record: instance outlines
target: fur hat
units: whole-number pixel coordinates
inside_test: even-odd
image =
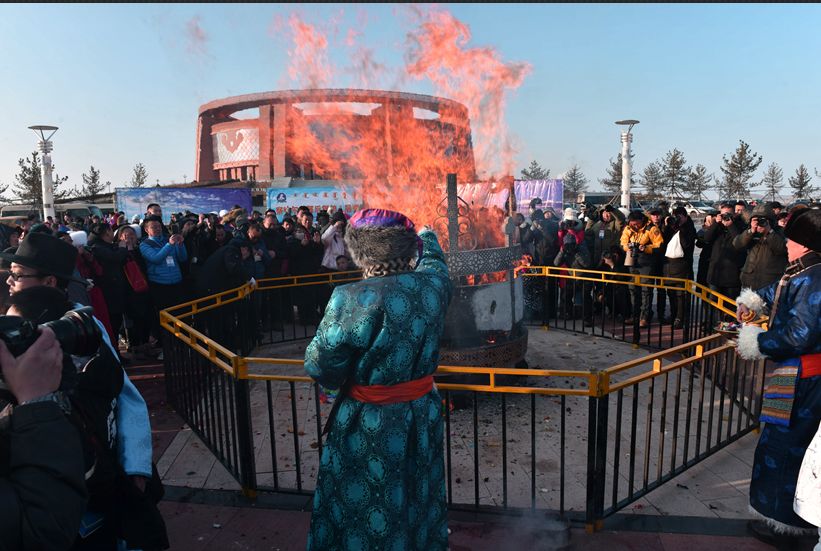
[[[421,241],[418,237],[413,222],[401,213],[382,209],[364,209],[357,212],[350,218],[344,239],[354,263],[362,268],[386,263],[399,259],[414,259],[421,251]]]
[[[564,221],[568,221],[577,222],[578,218],[576,213],[574,209],[573,209],[569,207],[564,210],[564,214],[563,219]]]
[[[800,244],[815,252],[821,252],[821,210],[813,208],[814,209],[802,209],[792,214],[789,218],[784,230],[787,238]]]

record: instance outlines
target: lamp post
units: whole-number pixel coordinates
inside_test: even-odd
[[[27,127],[39,135],[40,139],[38,144],[41,154],[41,178],[42,194],[43,222],[47,221],[49,215],[55,220],[55,214],[53,192],[52,165],[50,153],[53,149],[50,139],[59,128],[55,126],[43,125],[36,125]]]
[[[630,185],[632,173],[631,159],[632,127],[641,121],[630,119],[615,121],[615,124],[622,126],[628,126],[627,130],[621,132],[622,154],[622,171],[621,194],[621,206],[630,209],[631,201],[631,196]]]

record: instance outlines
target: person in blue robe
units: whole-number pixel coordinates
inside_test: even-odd
[[[769,328],[765,330],[755,325],[745,325],[740,329],[737,349],[740,357],[750,360],[768,358],[779,364],[765,391],[761,419],[765,423],[755,453],[750,489],[750,506],[757,519],[750,523],[750,528],[758,538],[781,547],[792,548],[797,545],[797,537],[816,534],[816,530],[793,511],[793,504],[798,476],[804,454],[821,422],[821,209],[802,209],[792,213],[785,229],[789,264],[781,281],[755,291],[745,288],[737,299],[739,320],[746,321],[758,314],[769,312]]]
[[[305,370],[322,388],[339,389],[322,452],[307,548],[311,550],[447,550],[447,517],[443,439],[442,399],[431,379],[439,361],[439,343],[452,290],[443,254],[434,232],[426,228],[417,234],[412,222],[397,212],[365,208],[349,220],[345,240],[354,262],[363,269],[363,281],[335,287],[316,335],[306,350]]]

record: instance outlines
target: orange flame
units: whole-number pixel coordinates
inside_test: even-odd
[[[419,225],[434,225],[442,216],[437,208],[445,196],[445,174],[456,173],[460,182],[475,182],[478,167],[482,176],[504,175],[512,172],[513,152],[504,119],[505,98],[508,92],[519,87],[530,70],[528,63],[508,63],[491,47],[468,47],[471,37],[470,28],[443,9],[413,7],[410,12],[415,26],[409,33],[405,67],[392,70],[376,60],[374,51],[359,44],[364,22],[355,30],[338,33],[336,28],[325,28],[308,23],[295,13],[289,17],[287,28],[294,44],[289,48],[290,64],[287,72],[293,82],[310,88],[336,86],[343,77],[353,75],[356,84],[367,86],[384,84],[390,73],[430,82],[438,95],[445,96],[467,107],[473,129],[445,104],[440,104],[438,112],[418,112],[405,104],[369,103],[342,97],[337,101],[314,105],[294,106],[288,114],[289,131],[287,157],[306,168],[309,178],[343,181],[359,185],[366,206],[396,210],[406,213]],[[499,213],[476,212],[470,225],[471,241],[480,246],[504,246]],[[329,49],[350,48],[353,67],[335,68],[329,62]],[[339,44],[331,44],[328,35],[342,37]]]

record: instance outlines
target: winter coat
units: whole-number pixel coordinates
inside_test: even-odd
[[[172,245],[168,242],[168,237],[164,236],[156,238],[149,237],[140,244],[140,251],[147,265],[147,273],[149,282],[167,285],[175,284],[182,281],[181,263],[187,261],[187,254],[184,244]]]
[[[589,250],[584,241],[576,246],[575,251],[569,251],[563,246],[554,259],[553,265],[558,267],[561,266],[573,269],[589,269],[591,266],[591,258]]]
[[[324,249],[321,243],[314,242],[313,237],[313,232],[308,230],[304,230],[308,239],[308,244],[303,246],[300,240],[292,232],[286,239],[286,244],[289,263],[289,275],[305,275],[318,273],[324,253]]]
[[[15,407],[0,424],[0,531],[1,536],[0,549],[69,549],[76,539],[87,500],[84,457],[79,434],[55,402],[40,402]]]
[[[642,267],[650,267],[654,265],[655,260],[654,253],[663,246],[663,237],[658,227],[648,222],[636,231],[629,224],[625,226],[621,235],[620,244],[622,249],[627,254],[631,254],[629,243],[635,243],[640,246],[644,246],[644,250],[638,252],[637,261],[636,265]]]
[[[275,255],[268,267],[268,275],[272,277],[278,277],[283,275],[283,262],[286,258],[286,245],[285,232],[281,227],[274,229],[263,229],[262,234],[262,238],[268,250],[273,251]]]
[[[620,240],[624,226],[624,214],[617,210],[612,212],[612,219],[608,222],[604,222],[601,218],[597,221],[589,224],[585,234],[588,249],[592,251],[591,263],[591,267],[595,269],[601,265],[603,254],[607,253],[614,247],[619,248]]]
[[[664,253],[667,261],[665,272],[665,276],[688,279],[692,279],[693,275],[693,261],[696,236],[696,231],[693,221],[688,217],[684,224],[680,225],[676,224],[666,226],[665,229],[669,236],[667,240]],[[667,257],[666,256],[669,251],[670,243],[677,234],[678,234],[681,247],[684,253],[684,257],[676,259]]]
[[[98,236],[92,233],[88,240],[89,247],[95,259],[102,268],[102,275],[94,281],[101,288],[107,304],[109,312],[114,314],[123,312],[125,308],[125,300],[128,283],[123,269],[128,256],[128,251],[114,243],[107,243]]]
[[[541,219],[534,222],[537,229],[533,232],[535,235],[533,265],[544,266],[550,264],[558,252],[560,247],[559,236],[559,224],[554,220]]]
[[[206,296],[218,293],[242,286],[249,281],[253,274],[249,272],[245,262],[243,261],[239,247],[229,243],[214,252],[206,261],[197,275],[197,288],[201,296]]]
[[[721,287],[736,288],[740,287],[740,272],[746,258],[746,251],[736,249],[733,245],[733,241],[743,230],[743,223],[737,220],[727,228],[719,220],[704,231],[704,242],[712,246],[712,252],[707,277],[708,284]]]
[[[809,445],[804,455],[797,482],[793,506],[795,513],[811,524],[821,527],[821,423],[818,430]]]
[[[748,287],[754,290],[764,287],[778,281],[783,274],[787,264],[786,239],[781,228],[776,226],[768,234],[764,235],[745,230],[734,238],[733,245],[738,251],[746,251],[746,260],[741,271],[740,279],[742,287]]]
[[[702,249],[699,258],[696,276],[696,282],[704,285],[708,285],[707,275],[708,273],[712,251],[712,244],[709,244],[704,241],[705,228],[698,230],[695,245]]]
[[[324,255],[321,264],[324,267],[331,270],[337,270],[337,265],[336,258],[341,255],[349,256],[342,232],[337,229],[334,225],[329,225],[322,235],[321,239],[324,246]]]

